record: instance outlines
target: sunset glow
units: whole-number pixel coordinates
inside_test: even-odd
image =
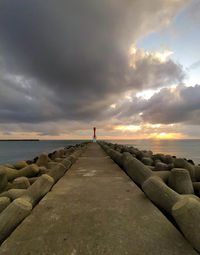
[[[152,53],[152,57],[159,60],[160,62],[164,62],[173,54],[175,53],[172,51],[166,50],[162,52],[158,52]]]
[[[116,104],[111,104],[110,107],[114,109],[116,108]]]
[[[151,128],[160,128],[161,126],[161,124],[150,124],[149,123],[145,124],[146,127]]]
[[[134,125],[128,125],[124,126],[120,125],[121,126],[117,126],[116,125],[115,130],[128,131],[130,131],[135,132],[140,130],[142,128],[140,126]]]
[[[161,133],[153,133],[148,136],[148,138],[153,139],[151,138],[158,139],[184,139],[184,136],[180,133],[171,133],[163,132]]]
[[[174,54],[174,52],[167,49],[163,51],[156,51],[150,52],[145,50],[141,48],[137,48],[133,45],[131,45],[129,49],[130,61],[130,66],[134,69],[138,68],[137,67],[137,62],[142,60],[145,59],[149,59],[149,61],[158,61],[161,63],[162,63],[166,62],[169,58],[170,56]]]

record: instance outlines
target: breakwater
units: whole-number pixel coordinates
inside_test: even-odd
[[[38,139],[0,139],[0,142],[5,141],[41,141]]]
[[[138,150],[137,148],[103,142],[99,143],[106,152],[131,178],[144,192],[151,201],[174,220],[186,238],[196,250],[200,252],[200,198],[199,200],[200,192],[200,166],[195,164],[190,160],[173,157],[169,155],[159,154],[154,154],[150,151]]]
[[[31,212],[23,221],[1,245],[0,250],[0,255],[26,255],[24,254],[36,255],[40,254],[47,255],[67,255],[65,254],[75,255],[79,254],[84,255],[125,255],[139,255],[143,254],[154,255],[197,255],[198,253],[193,249],[189,243],[177,229],[146,196],[142,191],[129,177],[108,155],[97,143],[90,143],[85,146],[84,150],[76,161],[64,175],[40,201]]]
[[[179,187],[186,193],[180,194],[169,186],[169,175],[173,172],[174,166],[167,155],[165,160],[155,160],[153,152],[141,151],[134,148],[100,142],[102,143],[87,143],[67,148],[48,154],[43,153],[34,159],[26,162],[18,162],[14,165],[6,165],[1,167],[1,184],[7,183],[1,193],[1,205],[5,205],[0,214],[0,236],[1,244],[0,255],[21,255],[28,254],[32,255],[41,254],[46,255],[55,254],[64,255],[68,254],[97,255],[125,254],[132,255],[146,254],[151,255],[159,254],[166,255],[193,255],[198,254],[198,209],[199,198],[194,195],[191,186],[187,186],[187,190],[183,189],[183,185]],[[158,162],[168,165],[168,170],[152,170]],[[148,160],[144,161],[144,156],[151,159],[151,166]],[[185,180],[191,179],[190,174],[186,174]],[[179,213],[179,208],[183,208],[184,204],[184,212]],[[170,222],[173,217],[175,225]],[[189,200],[189,207],[185,204]],[[179,232],[178,225],[183,233]]]
[[[20,161],[15,164],[7,164],[3,166],[0,166],[0,243],[2,243],[19,224],[23,219],[29,215],[33,208],[45,194],[49,192],[54,184],[59,180],[77,159],[85,149],[85,143],[74,146],[69,146],[63,149],[48,154],[44,153],[32,160]]]

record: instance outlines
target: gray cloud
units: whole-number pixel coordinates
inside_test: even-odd
[[[67,120],[72,121],[82,121],[87,123],[92,120],[102,121],[111,117],[113,112],[106,111],[110,104],[115,102],[128,91],[138,91],[149,88],[155,88],[182,81],[184,74],[181,66],[171,60],[162,63],[145,59],[138,61],[136,71],[129,66],[128,49],[131,43],[135,43],[138,39],[152,31],[158,30],[167,25],[184,5],[190,1],[184,0],[175,2],[171,0],[155,0],[150,2],[145,0],[129,1],[84,1],[72,0],[68,1],[40,0],[2,0],[1,5],[0,28],[1,33],[0,46],[0,118],[4,123],[36,123]]]
[[[193,87],[188,87],[181,85],[176,88],[177,89],[164,88],[147,100],[139,98],[133,98],[133,102],[128,102],[122,103],[116,111],[118,111],[117,119],[127,119],[128,117],[132,118],[132,121],[136,120],[138,122],[147,122],[155,124],[156,123],[164,124],[181,123],[192,125],[200,125],[200,84]],[[139,112],[143,114],[138,118]]]

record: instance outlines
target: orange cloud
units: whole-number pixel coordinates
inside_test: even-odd
[[[141,128],[141,126],[137,125],[120,125],[118,126],[117,126],[113,129],[117,130],[126,131],[131,131],[135,132],[140,130]]]
[[[156,60],[162,63],[166,62],[169,58],[170,56],[174,54],[174,52],[167,49],[161,52],[157,51],[153,52],[149,52],[145,50],[142,48],[136,48],[134,44],[132,44],[129,49],[130,61],[130,66],[134,69],[136,69],[136,62],[142,59],[146,59],[148,58],[152,61]]]

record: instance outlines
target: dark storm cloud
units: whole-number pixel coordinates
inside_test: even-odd
[[[143,113],[140,116],[140,121],[152,123],[168,124],[177,123],[181,123],[193,125],[200,125],[200,85],[196,85],[195,87],[186,87],[181,85],[174,89],[164,88],[147,100],[139,98],[134,98],[132,102],[125,103],[120,106],[118,110],[118,119],[124,118],[125,119],[129,116],[134,119],[139,113]]]
[[[99,113],[105,103],[103,98],[109,97],[113,90],[116,92],[121,90],[120,84],[125,84],[124,77],[124,73],[128,64],[124,55],[120,53],[116,34],[117,22],[116,17],[112,17],[112,9],[103,11],[102,6],[86,1],[85,3],[78,1],[60,1],[58,5],[53,1],[11,1],[7,0],[2,2],[2,7],[0,24],[1,32],[1,40],[0,44],[1,48],[3,63],[8,72],[24,77],[24,79],[35,79],[35,83],[29,85],[32,87],[31,95],[35,99],[30,101],[24,97],[23,88],[21,88],[22,94],[16,93],[16,87],[7,98],[12,99],[12,102],[2,103],[6,111],[1,112],[1,117],[6,121],[22,121],[39,122],[54,118],[82,119],[95,118],[96,113]],[[45,100],[58,109],[51,114],[45,116],[42,112]],[[1,81],[1,86],[6,86],[5,81]],[[52,98],[49,98],[48,91],[51,91]],[[97,101],[103,102],[98,107]],[[43,94],[41,100],[38,105],[41,94]],[[14,111],[13,107],[14,105],[18,106]],[[16,80],[12,81],[15,87]],[[5,90],[0,94],[5,95]],[[43,86],[47,90],[41,90]],[[11,98],[14,92],[15,98]]]
[[[68,1],[40,0],[1,0],[0,29],[0,115],[1,121],[9,123],[37,123],[56,120],[83,120],[87,122],[91,120],[103,120],[109,116],[106,110],[110,105],[127,91],[137,91],[148,88],[154,88],[182,80],[184,76],[181,66],[170,60],[165,63],[151,62],[148,58],[137,62],[137,69],[132,69],[129,65],[128,49],[131,43],[152,30],[152,27],[156,29],[168,24],[169,18],[173,17],[184,3],[189,2],[185,0],[175,3],[171,1],[160,1],[156,0],[152,3],[143,0],[133,1],[88,1],[72,0]],[[163,17],[162,22],[158,22],[159,15]],[[148,21],[151,16],[151,22]]]
[[[90,1],[59,1],[59,5],[52,0],[44,1],[30,1],[22,0],[14,2],[7,0],[2,2],[1,35],[1,45],[6,55],[4,59],[9,70],[30,77],[37,77],[42,86],[46,86],[56,91],[64,89],[63,93],[87,95],[89,91],[102,94],[113,89],[104,85],[110,77],[114,78],[114,74],[118,74],[118,79],[127,67],[125,55],[120,54],[116,32],[119,21],[112,14],[112,9],[104,3],[109,9],[103,13],[102,6],[95,1],[95,5]]]

